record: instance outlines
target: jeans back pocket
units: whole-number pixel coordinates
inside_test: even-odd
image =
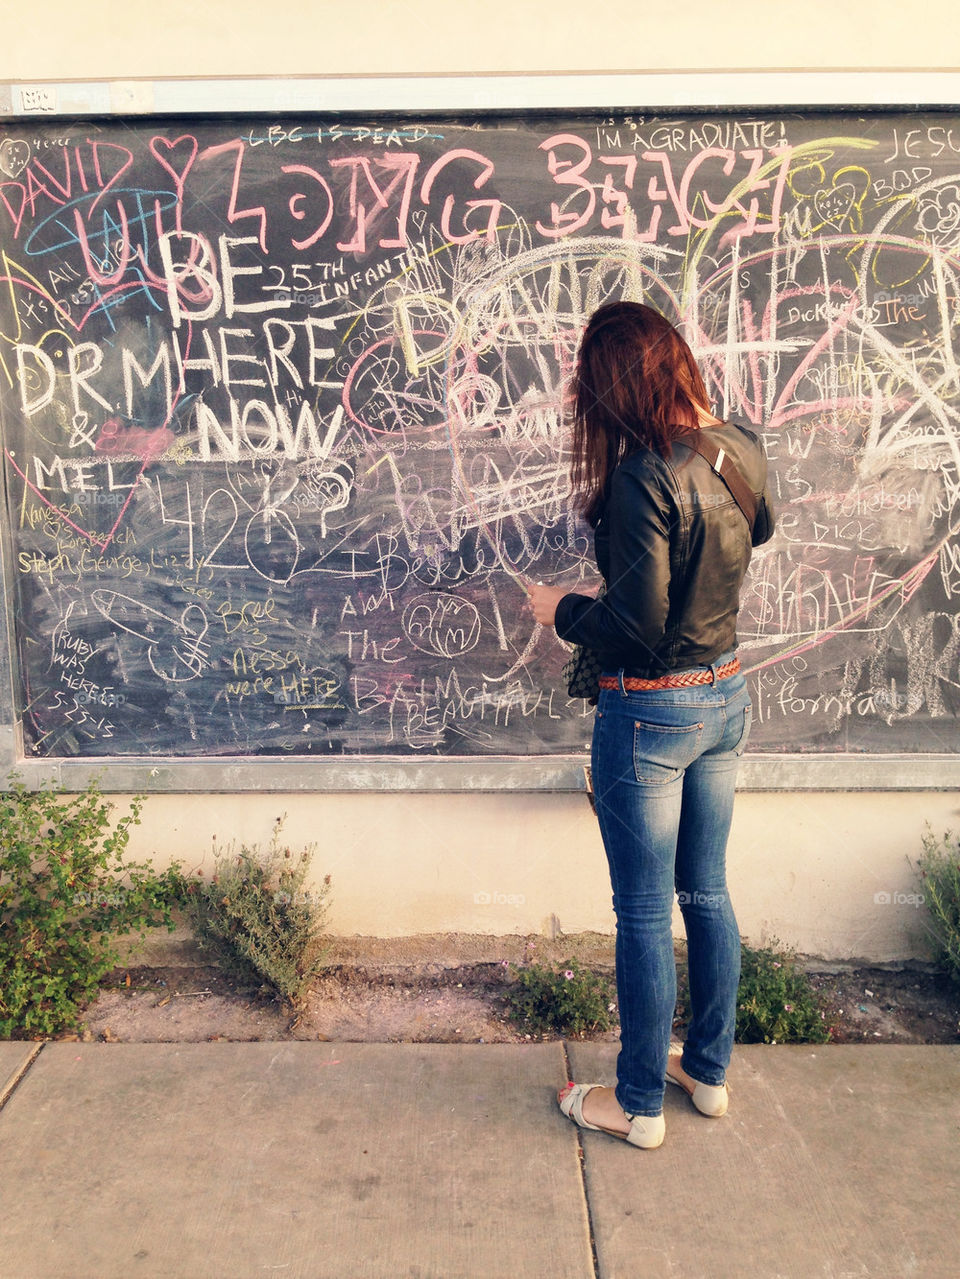
[[[664,784],[676,779],[700,754],[704,726],[701,721],[682,725],[667,725],[635,720],[633,743],[634,771],[637,782],[647,784]]]
[[[733,748],[734,754],[739,756],[743,754],[749,738],[752,725],[752,706],[749,702],[743,710],[742,729],[737,743]]]

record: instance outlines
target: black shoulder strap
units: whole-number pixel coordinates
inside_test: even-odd
[[[722,448],[718,447],[711,438],[711,431],[696,430],[682,435],[680,441],[705,458],[727,487],[747,521],[749,528],[753,529],[757,513],[757,499],[739,470]]]

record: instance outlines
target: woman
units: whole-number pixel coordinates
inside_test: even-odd
[[[727,1110],[725,1075],[732,1051],[740,961],[740,934],[726,888],[725,858],[738,764],[750,730],[751,703],[735,650],[739,592],[753,548],[772,536],[773,514],[766,487],[766,458],[757,436],[739,425],[722,423],[709,412],[705,387],[687,343],[661,314],[642,304],[623,302],[605,305],[593,314],[582,338],[575,378],[572,484],[577,507],[594,529],[596,559],[607,589],[598,599],[538,584],[527,589],[537,622],[555,626],[558,637],[596,650],[605,665],[591,742],[595,803],[611,876],[616,920],[616,972],[621,1028],[616,1089],[570,1083],[558,1096],[562,1110],[581,1126],[610,1132],[646,1149],[661,1145],[664,1134],[662,1103],[667,1080],[684,1087],[701,1113],[719,1116]],[[687,934],[691,1016],[684,1047],[671,1050],[670,1035],[677,994],[671,919],[676,890]],[[753,528],[718,472],[692,447],[701,431],[734,463],[758,503]]]

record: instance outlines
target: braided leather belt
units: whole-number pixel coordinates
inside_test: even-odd
[[[685,672],[652,679],[636,677],[624,677],[622,683],[625,691],[644,691],[677,688],[709,684],[714,683],[714,672],[709,670]],[[720,680],[736,674],[741,669],[738,657],[716,668],[716,680]],[[604,690],[617,690],[621,687],[620,678],[616,676],[602,676],[599,680],[599,689]]]

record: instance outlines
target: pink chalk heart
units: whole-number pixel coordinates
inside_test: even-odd
[[[154,157],[173,178],[176,185],[178,195],[182,195],[185,179],[195,160],[198,149],[197,139],[191,135],[182,135],[172,140],[162,136],[154,136],[149,143],[149,150]],[[165,149],[165,154],[161,154],[161,148]]]

